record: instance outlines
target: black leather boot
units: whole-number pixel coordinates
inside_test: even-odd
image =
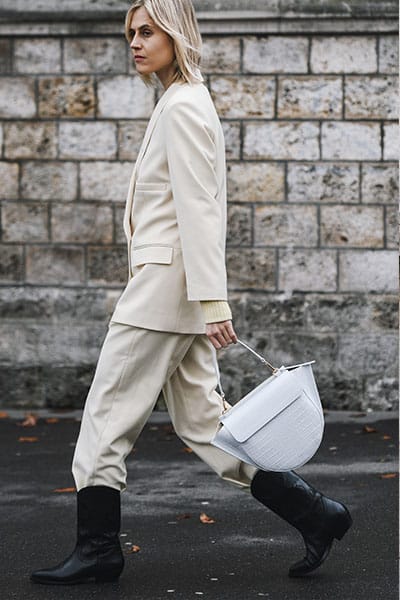
[[[308,574],[321,565],[327,557],[331,548],[334,538],[340,540],[351,526],[352,519],[348,510],[344,505],[325,496],[319,492],[293,471],[283,472],[267,472],[259,470],[251,482],[251,493],[259,501],[298,530],[302,534],[306,548],[306,556],[289,568],[289,577],[299,577]]]
[[[93,579],[97,582],[107,582],[117,580],[123,570],[124,560],[119,539],[120,521],[120,491],[106,486],[90,486],[81,489],[77,494],[77,541],[76,546],[72,554],[56,567],[35,571],[31,576],[31,580],[36,583],[51,584],[71,584],[87,582]]]

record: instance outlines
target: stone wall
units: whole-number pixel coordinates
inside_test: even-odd
[[[397,396],[397,136],[397,39],[395,2],[270,1],[236,2],[196,2],[204,43],[204,74],[226,134],[229,212],[227,260],[231,304],[237,333],[277,365],[316,358],[315,370],[324,407],[341,409],[396,408]],[[123,17],[129,2],[40,1],[27,13],[25,2],[3,0],[0,12],[0,172],[1,220],[0,257],[0,406],[58,407],[83,405],[110,314],[123,287],[127,272],[122,216],[129,178],[148,119],[160,92],[147,89],[136,76],[122,32]],[[235,346],[221,352],[221,368],[228,397],[234,401],[267,375],[252,356]]]

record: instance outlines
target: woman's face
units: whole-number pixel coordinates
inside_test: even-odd
[[[155,72],[164,85],[173,74],[176,68],[173,63],[175,58],[173,42],[171,37],[153,22],[146,9],[142,6],[135,10],[132,16],[129,31],[131,41],[130,44],[135,61],[136,68],[139,74],[147,75]]]

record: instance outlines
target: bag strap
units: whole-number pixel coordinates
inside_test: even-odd
[[[237,339],[238,342],[244,347],[256,356],[262,363],[266,365],[271,369],[273,373],[277,372],[279,370],[270,363],[263,357],[241,340]],[[220,372],[218,364],[217,356],[217,352],[214,346],[213,347],[214,351],[213,356],[214,367],[216,372],[217,378],[217,382],[219,391],[222,398],[225,399],[225,394],[222,387],[221,383]]]
[[[244,342],[237,338],[237,341],[244,347],[257,357],[260,361],[271,369],[273,374],[274,374],[281,370],[282,367],[279,369],[275,367],[270,363],[262,356]],[[220,372],[218,364],[217,355],[217,351],[213,345],[213,357],[214,367],[216,372],[217,378],[217,383],[220,394],[223,399],[225,399],[225,394],[222,387],[221,383]],[[288,370],[290,369],[315,363],[315,360],[288,366],[283,368]]]

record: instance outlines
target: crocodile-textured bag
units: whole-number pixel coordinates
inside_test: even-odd
[[[312,368],[313,361],[285,367],[276,368],[239,339],[238,342],[254,354],[266,365],[272,369],[272,375],[251,391],[232,407],[228,408],[220,417],[220,426],[211,443],[245,462],[263,470],[284,471],[299,468],[311,459],[320,445],[324,429],[324,416]],[[217,359],[215,351],[214,357],[219,389],[223,399],[225,398],[221,385]]]

